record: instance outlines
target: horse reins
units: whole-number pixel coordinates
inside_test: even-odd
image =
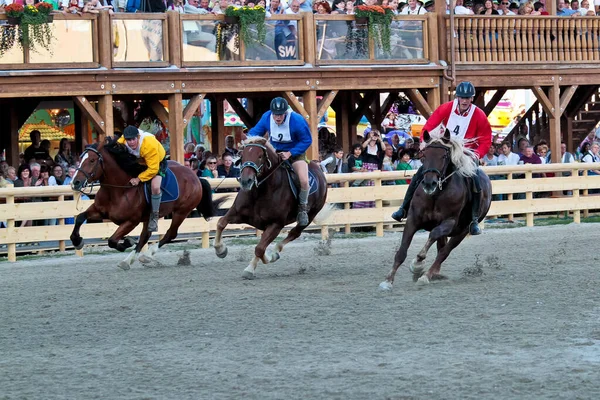
[[[446,176],[445,173],[448,167],[449,163],[445,163],[444,174],[435,168],[430,168],[424,171],[423,172],[423,176],[428,173],[434,173],[438,175],[438,187],[441,192],[443,189],[442,185],[453,175],[458,171],[454,170],[453,172]],[[445,146],[436,145],[426,146],[432,148],[436,148],[445,150],[444,159],[446,161],[449,157],[450,149]]]

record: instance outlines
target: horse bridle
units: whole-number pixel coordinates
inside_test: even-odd
[[[240,168],[240,176],[242,171],[246,168],[252,168],[256,172],[255,177],[255,184],[257,187],[269,177],[281,164],[281,163],[268,175],[259,182],[257,177],[260,175],[261,171],[265,165],[264,161],[259,167],[254,161],[245,161]],[[263,154],[265,159],[266,159],[268,164],[266,169],[271,169],[272,163],[268,156],[267,147],[263,145],[255,143],[251,143],[246,145],[243,147],[257,147],[263,150]],[[242,178],[238,178],[237,177],[238,181]]]
[[[95,181],[95,177],[97,170],[98,166],[104,162],[103,157],[101,153],[97,150],[89,146],[82,154],[82,159],[90,151],[94,153],[98,156],[98,163],[95,164],[93,170],[89,174],[81,168],[82,163],[76,170],[76,173],[80,172],[84,175],[86,179],[82,185],[80,191],[87,187],[90,180],[92,183]]]
[[[450,148],[440,145],[430,145],[425,148],[436,148],[445,150],[445,153],[443,157],[445,166],[442,172],[435,168],[430,168],[423,171],[423,176],[428,173],[435,173],[438,177],[438,188],[441,192],[443,183],[451,177],[456,171],[453,171],[450,175],[446,176],[447,169],[450,164],[451,163],[447,161],[450,159]]]

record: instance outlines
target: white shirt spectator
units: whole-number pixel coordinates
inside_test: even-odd
[[[422,15],[427,13],[427,12],[424,7],[416,5],[418,6],[414,8],[416,9],[411,10],[410,7],[406,7],[398,14],[401,15]]]
[[[462,6],[456,6],[454,11],[455,15],[472,15],[475,13],[470,9],[468,8],[461,5]]]
[[[519,155],[516,154],[512,152],[507,156],[501,153],[498,157],[498,165],[518,165],[518,163],[520,159]]]

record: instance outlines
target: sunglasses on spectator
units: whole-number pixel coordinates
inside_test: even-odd
[[[209,162],[206,164],[216,164],[216,162]]]
[[[505,5],[509,5],[511,4],[507,2],[503,2],[500,4]]]

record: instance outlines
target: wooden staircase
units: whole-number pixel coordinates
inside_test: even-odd
[[[587,102],[578,110],[573,114],[573,137],[578,140],[582,140],[592,131],[596,129],[596,127],[600,121],[600,87],[587,99]]]

